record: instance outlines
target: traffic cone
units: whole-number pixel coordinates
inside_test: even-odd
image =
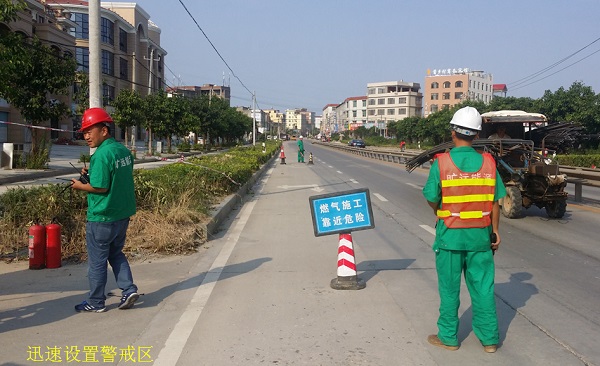
[[[281,149],[280,156],[281,164],[286,164],[285,160],[286,158],[285,156],[283,144],[281,145]]]
[[[313,156],[312,153],[313,152],[309,153],[309,158],[308,163],[309,165],[313,165],[314,164],[313,160]]]
[[[337,278],[334,278],[329,285],[334,289],[339,290],[359,290],[365,288],[366,286],[365,282],[357,277],[356,266],[352,240],[352,237],[350,233],[339,234],[338,259]]]

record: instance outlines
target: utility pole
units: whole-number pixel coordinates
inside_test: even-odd
[[[90,0],[89,3],[89,90],[90,98],[89,103],[90,107],[102,107],[101,78],[101,54],[100,42],[101,37],[100,28],[100,21],[101,17],[100,12],[100,0]]]
[[[256,131],[256,99],[255,90],[253,93],[253,100],[252,98],[253,104],[252,112],[253,118],[253,134],[252,132],[253,138],[253,146],[255,146],[256,142],[256,137],[255,139]]]
[[[160,61],[160,56],[158,59],[154,59],[154,47],[152,47],[151,50],[150,58],[149,59],[145,57],[144,58],[145,60],[149,60],[149,72],[148,91],[148,95],[152,94],[152,90],[153,70],[153,62],[156,61]],[[152,134],[151,128],[149,128],[148,131],[148,147],[149,155],[151,156],[153,155]]]

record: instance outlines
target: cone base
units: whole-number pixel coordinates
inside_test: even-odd
[[[330,284],[331,288],[338,290],[358,290],[366,288],[366,283],[361,279],[357,278],[357,276],[351,276],[349,277],[337,277],[333,279]]]
[[[282,158],[280,159],[281,161],[282,162],[279,164],[283,164],[281,165],[286,164],[285,159],[286,158]]]

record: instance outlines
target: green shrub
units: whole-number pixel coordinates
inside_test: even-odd
[[[555,159],[561,165],[579,167],[590,167],[594,165],[599,167],[600,163],[600,154],[586,155],[574,155],[568,154],[570,155],[557,155]]]

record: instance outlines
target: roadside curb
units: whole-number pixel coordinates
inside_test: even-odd
[[[207,235],[207,239],[217,231],[220,225],[227,217],[236,205],[243,202],[251,188],[255,183],[273,163],[278,157],[278,152],[276,151],[267,163],[263,164],[263,166],[258,169],[249,180],[239,188],[237,192],[229,195],[216,206],[211,212],[211,219],[203,228]]]

